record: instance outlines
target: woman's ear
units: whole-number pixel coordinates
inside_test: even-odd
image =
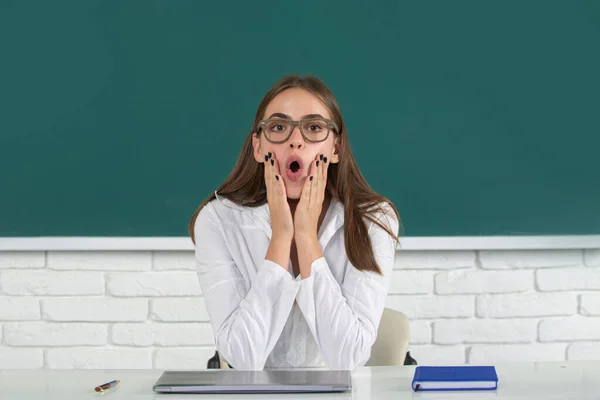
[[[262,154],[261,144],[260,137],[256,134],[258,133],[253,133],[252,138],[253,153],[255,160],[259,163],[263,163],[264,161],[264,154]]]
[[[333,151],[330,157],[330,163],[335,164],[339,162],[339,152],[340,146],[339,139],[336,138],[335,143],[334,141]]]

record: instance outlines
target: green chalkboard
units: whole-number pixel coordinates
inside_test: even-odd
[[[363,174],[376,190],[392,199],[402,214],[406,236],[521,235],[600,234],[600,2],[593,0],[454,1],[342,0],[208,2],[193,0],[72,0],[44,1],[2,0],[0,8],[0,236],[185,236],[188,220],[198,204],[223,181],[233,167],[261,97],[278,78],[289,73],[318,75],[336,94],[347,122],[349,139]]]

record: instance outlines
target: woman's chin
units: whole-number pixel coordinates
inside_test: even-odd
[[[301,178],[293,181],[286,178],[284,182],[287,198],[291,200],[300,200],[304,186],[306,179],[306,177]]]
[[[299,200],[301,197],[301,192],[299,193],[287,193],[287,198],[293,200]]]
[[[302,186],[298,187],[294,186],[295,187],[287,187],[286,185],[286,194],[288,199],[297,200],[301,198],[302,190]]]

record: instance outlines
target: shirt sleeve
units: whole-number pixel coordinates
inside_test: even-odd
[[[331,369],[351,370],[366,363],[370,356],[372,346],[376,340],[378,328],[384,308],[396,252],[396,243],[386,231],[372,222],[370,222],[369,233],[375,258],[381,270],[382,275],[369,271],[360,271],[348,262],[341,286],[332,274],[325,258],[319,258],[313,262],[311,276],[301,281],[299,291],[296,300],[318,345],[327,365]],[[392,211],[387,217],[378,218],[396,234],[400,225]]]
[[[206,306],[215,335],[216,347],[224,359],[236,369],[249,370],[262,370],[268,357],[280,336],[293,306],[299,285],[284,268],[269,260],[264,261],[250,287],[242,275],[238,265],[234,262],[224,238],[221,226],[210,202],[200,212],[195,223],[195,256],[198,275]]]

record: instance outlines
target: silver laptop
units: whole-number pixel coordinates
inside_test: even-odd
[[[205,371],[165,371],[154,385],[153,390],[159,393],[302,393],[325,392],[345,392],[351,390],[351,371],[313,370],[298,370],[252,371],[230,370],[207,370]]]

